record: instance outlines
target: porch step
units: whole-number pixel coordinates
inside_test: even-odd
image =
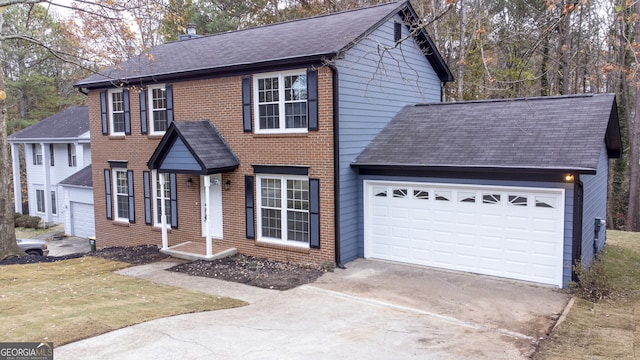
[[[224,249],[219,246],[213,245],[213,249],[214,253],[209,257],[206,256],[206,245],[202,243],[198,243],[189,241],[170,247],[167,249],[160,249],[160,252],[164,253],[173,257],[192,261],[197,260],[214,260],[234,255],[238,252],[236,248],[228,248]]]

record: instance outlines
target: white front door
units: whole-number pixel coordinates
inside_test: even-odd
[[[210,176],[209,199],[211,206],[211,236],[214,238],[222,239],[223,235],[222,196],[221,174],[214,174]],[[206,207],[204,182],[205,176],[200,176],[201,188],[201,214],[202,236],[206,238]]]

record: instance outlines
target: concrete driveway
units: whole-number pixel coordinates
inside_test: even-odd
[[[550,288],[494,278],[434,270],[367,260],[357,260],[348,264],[348,269],[326,274],[315,283],[282,292],[165,271],[175,259],[122,270],[121,273],[154,281],[248,301],[252,305],[234,309],[176,316],[152,321],[59,347],[54,350],[56,359],[90,358],[95,359],[234,359],[238,358],[261,359],[401,359],[405,358],[434,359],[463,359],[470,358],[523,359],[532,353],[539,338],[545,335],[568,302],[568,295]]]

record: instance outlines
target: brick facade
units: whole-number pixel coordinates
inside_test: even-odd
[[[240,167],[233,172],[222,174],[222,182],[231,181],[230,190],[222,190],[223,216],[223,240],[214,239],[214,246],[235,247],[240,253],[279,260],[318,264],[335,261],[334,244],[335,225],[334,214],[333,91],[333,81],[332,70],[322,66],[318,71],[318,92],[319,130],[301,134],[271,135],[258,135],[243,131],[242,116],[242,77],[238,76],[179,82],[173,82],[173,95],[174,117],[175,121],[210,120],[240,160]],[[147,163],[162,137],[141,134],[138,88],[130,87],[131,135],[116,137],[102,136],[99,91],[90,91],[88,98],[92,153],[96,232],[98,247],[161,244],[161,233],[159,228],[144,223],[144,202],[143,171],[148,171]],[[320,178],[320,249],[303,249],[260,243],[245,237],[244,175],[254,175],[253,164],[268,165],[293,165],[309,167],[309,178]],[[109,168],[108,160],[126,160],[128,170],[134,170],[135,223],[120,223],[106,219],[106,202],[103,170]],[[170,246],[189,241],[204,242],[201,231],[201,207],[200,180],[198,175],[177,174],[178,228],[171,229],[168,236]],[[193,181],[192,186],[186,186],[189,178]]]

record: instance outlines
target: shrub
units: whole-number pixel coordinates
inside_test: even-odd
[[[579,261],[573,268],[577,275],[578,282],[571,282],[570,285],[575,295],[581,298],[592,302],[596,302],[611,297],[614,293],[610,277],[602,260],[599,258],[593,261],[590,267],[585,269]]]
[[[15,227],[31,228],[36,229],[40,228],[41,218],[36,216],[23,215],[16,218],[15,219]]]

